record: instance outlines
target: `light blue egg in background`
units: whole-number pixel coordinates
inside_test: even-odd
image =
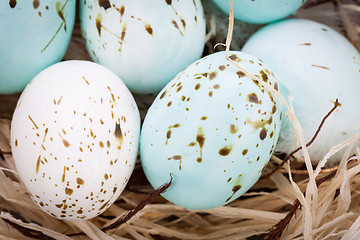
[[[59,0],[55,1],[45,0],[31,0],[26,1],[12,0],[8,0],[0,2],[0,30],[1,34],[0,41],[0,94],[10,94],[22,91],[31,79],[41,71],[47,67],[61,60],[65,54],[71,37],[75,20],[76,4],[76,0]]]
[[[161,91],[148,111],[143,124],[140,142],[140,152],[142,165],[147,178],[155,189],[170,181],[170,174],[174,177],[171,187],[162,195],[168,200],[178,205],[191,209],[208,209],[227,204],[244,193],[255,184],[268,162],[276,144],[281,124],[281,105],[278,99],[252,79],[244,74],[227,60],[224,52],[219,52],[203,58],[192,64],[185,70],[179,74]],[[263,79],[273,88],[277,90],[277,81],[270,69],[257,58],[240,52],[232,51],[230,57],[245,69]]]
[[[323,24],[314,21],[303,19],[288,19],[265,26],[252,35],[243,47],[242,51],[258,57],[263,60],[282,81],[289,91],[284,97],[288,96],[290,91],[294,98],[292,103],[296,116],[300,123],[306,141],[310,141],[317,130],[321,121],[334,105],[337,98],[341,105],[336,110],[327,120],[315,140],[308,149],[312,162],[317,163],[329,152],[331,147],[337,145],[356,134],[359,130],[360,122],[360,113],[357,109],[360,102],[360,54],[350,41],[333,29]],[[278,144],[276,148],[279,152],[291,153],[297,146],[294,141],[294,132],[292,124],[288,118],[284,118]],[[335,165],[339,163],[343,156],[342,152],[328,161],[328,165]],[[353,150],[360,145],[360,141],[356,141]]]
[[[271,22],[276,21],[289,16],[293,14],[304,4],[306,0],[233,0],[234,17],[239,20],[250,23],[259,24],[267,23]],[[229,14],[230,5],[228,0],[213,0],[223,11]]]

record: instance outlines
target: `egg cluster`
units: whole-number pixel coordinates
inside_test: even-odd
[[[68,46],[75,20],[76,0],[60,0],[52,2],[40,0],[26,1],[2,1],[0,9],[1,31],[4,36],[0,40],[0,94],[22,92],[12,118],[11,131],[11,146],[18,174],[35,203],[47,214],[63,220],[77,220],[93,218],[108,209],[119,196],[129,180],[139,154],[144,172],[151,185],[157,188],[173,179],[171,185],[163,195],[170,202],[191,209],[208,209],[228,204],[249,190],[260,177],[274,151],[289,153],[295,148],[289,120],[282,115],[286,110],[278,97],[280,93],[287,98],[291,93],[295,98],[293,105],[308,141],[316,127],[337,97],[341,108],[330,118],[330,124],[310,149],[311,157],[315,164],[330,147],[354,134],[360,125],[360,115],[352,106],[359,103],[360,55],[352,45],[338,33],[326,26],[312,21],[298,19],[280,20],[296,11],[306,1],[234,1],[235,18],[252,23],[270,23],[251,36],[241,51],[219,52],[207,55],[203,53],[206,36],[206,22],[201,1],[149,0],[80,0],[78,8],[82,34],[87,50],[93,61],[65,61],[58,63],[63,57]],[[149,109],[141,126],[139,111],[132,93],[149,93],[158,95]],[[228,12],[228,2],[213,0],[213,4]]]

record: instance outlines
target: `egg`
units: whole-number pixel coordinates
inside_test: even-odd
[[[10,94],[22,91],[32,78],[45,68],[61,60],[64,56],[70,41],[75,20],[76,0],[70,0],[47,1],[39,0],[27,1],[8,0],[0,2],[0,30],[1,34],[0,43],[0,94]]]
[[[93,2],[82,0],[80,4],[80,17],[83,37],[86,41],[86,46],[90,55],[94,61],[107,67],[120,76],[130,90],[137,93],[158,93],[173,77],[187,66],[201,57],[205,42],[205,20],[202,5],[200,0],[182,2],[169,0],[130,0],[124,1],[106,0]]]
[[[289,16],[293,14],[304,4],[306,0],[254,0],[250,1],[238,0],[233,0],[233,7],[234,17],[239,20],[250,23],[257,24],[262,24],[271,22],[279,20]],[[229,13],[230,7],[229,1],[219,0],[213,0],[225,13]]]
[[[138,108],[131,94],[122,81],[113,73],[105,67],[91,62],[74,60],[61,62],[51,66],[44,70],[35,77],[24,90],[19,99],[13,115],[11,126],[11,148],[18,174],[33,200],[43,211],[54,217],[64,220],[76,220],[93,218],[107,209],[118,197],[124,188],[133,170],[137,156],[140,130],[140,120]]]
[[[143,124],[140,139],[140,153],[142,165],[147,178],[153,187],[157,188],[173,178],[172,185],[163,195],[168,201],[189,209],[208,209],[227,204],[247,191],[257,181],[275,148],[281,123],[281,105],[278,99],[256,81],[247,76],[224,57],[226,52],[218,52],[207,56],[192,64],[173,79],[159,94],[149,109]],[[269,69],[258,58],[236,51],[231,51],[228,56],[249,72],[260,77],[274,89],[278,89],[277,80]]]
[[[337,98],[341,104],[336,110],[326,121],[314,143],[308,148],[311,160],[315,163],[322,159],[332,146],[336,145],[356,134],[360,125],[360,112],[355,109],[360,100],[358,92],[360,88],[360,54],[348,40],[337,32],[323,24],[308,20],[300,19],[291,19],[269,25],[261,29],[252,36],[244,46],[243,51],[261,58],[283,82],[283,89],[288,88],[288,93],[283,91],[285,98],[291,93],[294,97],[293,106],[306,140],[309,141],[315,133],[321,121],[334,105]],[[286,117],[283,122],[277,149],[279,151],[289,153],[295,148],[294,143],[294,133],[292,125]],[[335,164],[339,162],[341,155],[333,157],[329,164]],[[359,142],[355,145],[359,146]]]

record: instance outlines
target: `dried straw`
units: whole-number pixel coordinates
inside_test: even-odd
[[[267,235],[271,240],[269,230],[280,230],[281,239],[360,239],[360,149],[356,148],[356,155],[350,156],[349,151],[360,137],[360,133],[332,148],[314,168],[306,151],[306,143],[302,136],[301,126],[297,123],[295,114],[290,104],[287,108],[288,116],[293,120],[298,138],[305,153],[303,162],[291,156],[291,161],[286,163],[268,178],[261,179],[249,192],[225,206],[209,210],[193,211],[171,204],[161,197],[156,197],[128,221],[114,229],[104,231],[149,196],[153,190],[145,178],[139,162],[127,187],[116,202],[103,214],[91,220],[75,222],[68,222],[55,219],[44,213],[34,204],[17,176],[10,148],[10,117],[18,96],[0,96],[0,239],[59,239],[63,240],[74,239],[199,239],[264,239]],[[338,1],[338,7],[334,9],[334,4],[329,1],[308,0],[306,5],[299,11],[298,15],[316,19],[327,19],[323,16],[333,16],[325,24],[338,30],[348,37],[355,46],[359,46],[360,21],[353,12],[359,12],[360,6],[348,3],[345,5]],[[220,22],[220,12],[213,7],[214,12],[207,11],[208,30],[207,41],[207,54],[222,49],[212,47],[225,39],[224,28],[228,20]],[[70,47],[65,59],[89,59],[80,35],[80,30],[77,23]],[[323,169],[328,158],[343,149],[345,149],[343,157],[339,165],[330,169]],[[155,96],[135,95],[143,117]],[[265,173],[266,174],[283,162],[284,157],[273,156]],[[276,95],[282,97],[259,79],[246,73]],[[235,41],[230,48],[240,50],[242,41]],[[236,29],[243,25],[236,20],[232,22],[230,17],[230,24]],[[228,35],[226,45],[228,51],[232,37]],[[203,0],[204,6],[210,6],[209,0]],[[328,9],[319,13],[318,9]],[[252,26],[252,31],[259,26]],[[235,30],[233,38],[237,36]]]

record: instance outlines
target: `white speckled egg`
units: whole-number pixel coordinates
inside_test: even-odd
[[[239,20],[246,22],[257,24],[261,24],[276,21],[289,16],[293,14],[304,4],[306,0],[234,0],[233,5],[234,17]],[[225,0],[213,0],[225,13],[229,13],[230,6],[229,1]]]
[[[106,210],[117,198],[124,188],[133,170],[137,156],[140,126],[140,118],[136,104],[131,94],[124,84],[114,73],[102,66],[95,63],[84,61],[66,61],[54,65],[44,70],[33,79],[25,89],[20,98],[14,113],[11,128],[11,143],[12,151],[18,173],[35,203],[45,212],[56,218],[68,220],[88,219],[96,216]]]
[[[60,0],[54,1],[34,0],[30,1],[8,0],[0,2],[0,31],[1,35],[0,40],[0,94],[8,94],[22,91],[29,82],[41,71],[47,67],[61,60],[65,55],[71,36],[75,20],[76,0]]]
[[[157,0],[127,0],[123,1],[115,0],[105,0],[91,1],[81,0],[80,5],[80,15],[82,31],[88,51],[94,61],[107,67],[116,73],[125,83],[131,91],[141,93],[157,93],[178,73],[190,64],[201,57],[205,42],[205,20],[201,0],[187,1]]]
[[[281,104],[270,92],[239,70],[225,58],[225,52],[219,52],[200,59],[176,76],[159,94],[146,115],[141,134],[140,149],[142,165],[146,175],[152,186],[156,188],[170,180],[170,173],[173,177],[172,186],[162,195],[168,200],[178,205],[191,209],[208,209],[223,205],[237,198],[249,189],[259,178],[263,169],[267,164],[276,144],[281,122]],[[241,67],[263,79],[274,89],[279,88],[273,74],[258,58],[239,52],[234,51],[229,53],[230,58],[237,62]]]
[[[331,147],[356,134],[360,125],[360,112],[355,108],[360,102],[359,90],[360,86],[360,54],[348,40],[332,29],[322,24],[313,21],[301,19],[291,19],[269,25],[261,29],[251,37],[245,45],[243,51],[261,58],[285,84],[294,97],[293,106],[297,117],[303,129],[305,138],[308,142],[315,133],[321,121],[334,105],[334,101],[338,98],[341,105],[330,117],[322,128],[316,140],[309,148],[311,160],[315,163],[322,159]],[[277,150],[288,153],[294,149],[294,134],[292,125],[289,120],[285,117],[282,127]],[[333,164],[340,160],[340,155],[332,159]]]

